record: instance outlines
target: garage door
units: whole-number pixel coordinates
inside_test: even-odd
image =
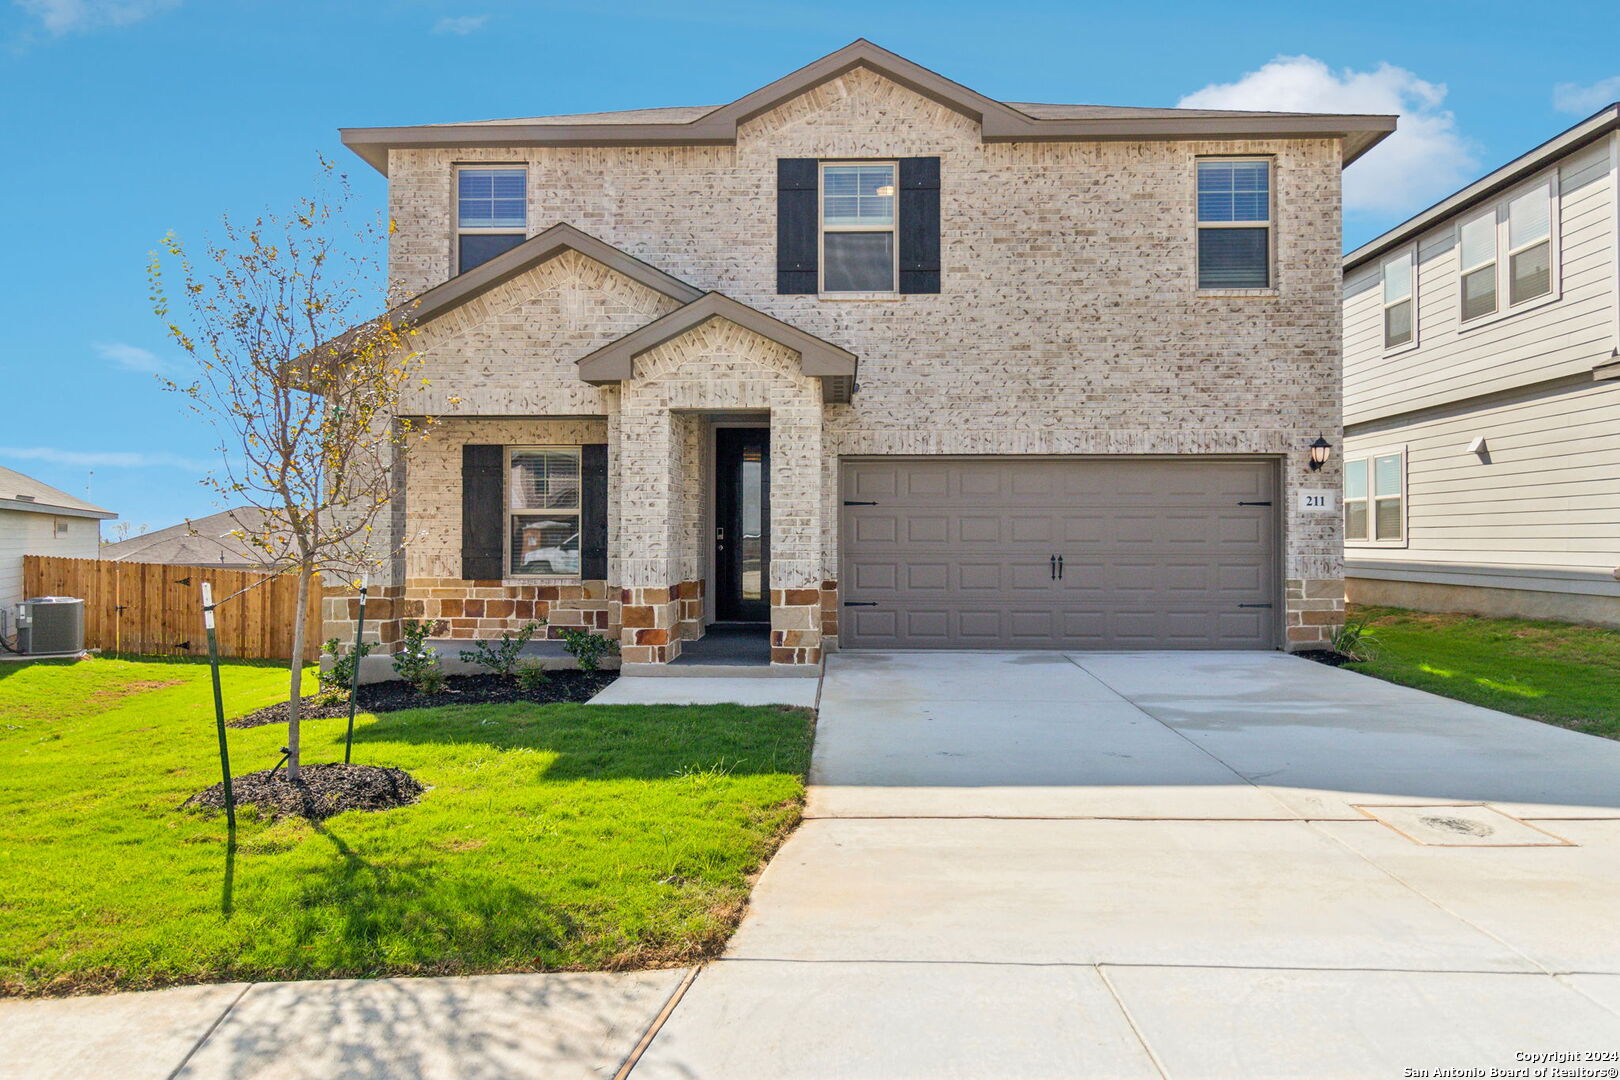
[[[854,459],[843,463],[841,533],[841,644],[851,648],[1270,648],[1277,643],[1276,471],[1270,463],[1237,459]]]

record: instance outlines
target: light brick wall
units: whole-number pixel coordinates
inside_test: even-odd
[[[714,347],[715,323],[664,349],[704,354],[681,395],[637,391],[651,367],[623,386],[624,416],[615,395],[573,381],[571,362],[664,302],[577,259],[487,302],[476,345],[435,345],[436,389],[470,390],[476,412],[608,416],[617,479],[629,493],[646,484],[670,528],[614,529],[609,576],[622,586],[673,587],[703,563],[693,540],[677,425],[652,420],[657,409],[771,408],[773,449],[777,543],[773,589],[819,588],[838,577],[837,458],[863,454],[1246,454],[1285,456],[1283,577],[1295,583],[1341,580],[1339,522],[1297,513],[1297,487],[1338,485],[1337,460],[1320,474],[1305,470],[1305,446],[1320,433],[1339,446],[1339,144],[1332,139],[1157,142],[980,143],[974,122],[861,68],[745,124],[734,147],[397,150],[391,156],[391,211],[398,223],[391,268],[414,291],[440,283],[450,270],[451,165],[456,161],[527,162],[531,233],[564,220],[701,288],[719,290],[859,354],[859,391],[850,405],[820,406],[818,391],[777,348],[755,341],[751,357]],[[775,295],[775,170],[778,157],[898,157],[936,154],[942,161],[943,293],[873,303]],[[1277,288],[1259,293],[1206,295],[1195,289],[1194,160],[1206,154],[1275,155]],[[1288,596],[1294,643],[1307,642],[1305,583]],[[816,506],[792,504],[811,471],[819,474]],[[773,366],[777,398],[747,385]],[[592,281],[570,300],[555,280]]]

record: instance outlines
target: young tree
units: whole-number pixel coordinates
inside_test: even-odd
[[[386,232],[381,222],[358,220],[347,179],[323,158],[321,183],[288,214],[263,213],[246,226],[224,217],[222,239],[201,249],[201,270],[172,232],[153,256],[149,273],[155,310],[173,338],[197,363],[191,382],[164,381],[213,424],[220,436],[221,468],[203,481],[224,500],[255,512],[238,515],[236,534],[259,553],[267,572],[297,575],[297,601],[291,639],[288,779],[301,777],[300,737],[301,683],[309,591],[316,573],[355,575],[387,558],[392,543],[378,523],[393,496],[393,466],[426,431],[432,420],[396,416],[403,394],[423,385],[409,309],[398,308],[373,318],[387,298],[381,271]]]

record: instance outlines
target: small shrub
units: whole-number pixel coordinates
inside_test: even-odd
[[[323,645],[323,653],[333,659],[330,667],[319,672],[317,700],[323,704],[337,703],[347,700],[353,681],[356,663],[376,648],[372,643],[362,643],[346,651],[338,639],[333,637]]]
[[[576,658],[581,670],[590,671],[598,670],[601,658],[606,655],[617,655],[619,651],[619,642],[604,635],[582,629],[561,629],[560,634],[564,643],[564,650]]]
[[[516,678],[520,687],[524,692],[531,693],[537,692],[548,680],[547,672],[539,661],[529,660],[519,664],[516,669]]]
[[[417,693],[424,695],[434,695],[445,692],[446,688],[447,677],[435,658],[431,665],[420,670],[412,684]]]
[[[436,650],[426,645],[426,639],[443,629],[443,623],[406,620],[402,627],[402,642],[393,659],[393,668],[399,676],[420,692],[437,693],[444,689],[444,674],[439,664]],[[435,683],[437,688],[430,690],[423,687]]]
[[[503,632],[498,642],[476,641],[473,649],[460,651],[459,656],[462,661],[488,668],[494,674],[504,677],[514,677],[522,647],[546,624],[544,620],[537,622],[528,622],[515,633]]]
[[[1332,645],[1335,651],[1355,662],[1366,662],[1375,656],[1374,639],[1376,633],[1368,619],[1349,620],[1333,634]]]

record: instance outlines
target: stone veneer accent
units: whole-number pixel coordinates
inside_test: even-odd
[[[519,629],[528,622],[545,620],[546,630],[540,637],[558,639],[563,629],[586,629],[606,634],[617,630],[616,609],[605,581],[583,581],[565,585],[516,585],[493,581],[472,581],[456,578],[409,579],[405,591],[404,618],[445,622],[444,636],[461,639],[490,638]]]
[[[401,621],[406,618],[403,587],[397,586],[375,586],[368,589],[364,640],[378,647],[373,652],[392,653],[401,639]],[[336,637],[346,648],[354,640],[354,622],[358,617],[359,599],[358,590],[346,586],[323,586],[321,592],[321,626],[308,628],[308,634],[319,632],[321,643]]]
[[[823,589],[818,588],[799,589],[772,589],[770,594],[771,662],[785,664],[819,664],[822,658]]]
[[[620,655],[623,663],[666,663],[679,657],[683,640],[691,640],[702,636],[701,609],[703,587],[701,581],[686,581],[673,586],[624,588],[620,590],[622,626]]]
[[[638,357],[633,378],[617,387],[591,387],[575,377],[575,360],[673,307],[673,302],[578,255],[562,255],[421,328],[431,387],[419,407],[446,417],[443,460],[413,460],[401,530],[414,538],[398,582],[457,575],[460,442],[609,442],[609,592],[676,589],[704,574],[703,416],[744,412],[769,419],[773,443],[773,594],[819,591],[817,618],[806,626],[795,602],[772,614],[780,650],[818,650],[837,633],[839,458],[860,455],[1071,455],[1244,454],[1281,458],[1286,637],[1291,648],[1320,645],[1342,617],[1340,520],[1301,513],[1296,489],[1339,485],[1338,454],[1318,473],[1307,470],[1304,446],[1319,434],[1340,445],[1339,141],[1335,139],[981,143],[975,121],[859,67],[743,124],[735,146],[421,149],[390,153],[391,277],[413,294],[451,276],[454,163],[520,161],[528,167],[531,231],[564,220],[700,288],[719,290],[860,355],[859,389],[850,405],[825,405],[792,353],[719,319]],[[784,157],[860,158],[940,156],[943,292],[873,303],[775,294],[776,159]],[[1275,165],[1276,284],[1272,290],[1197,292],[1193,165],[1199,155],[1272,155]],[[633,629],[679,631],[668,644],[626,642],[627,648],[676,652],[691,620],[670,613],[670,623]]]
[[[1286,636],[1288,650],[1327,648],[1331,646],[1334,632],[1345,623],[1345,591],[1342,577],[1325,579],[1291,579],[1286,582]]]

